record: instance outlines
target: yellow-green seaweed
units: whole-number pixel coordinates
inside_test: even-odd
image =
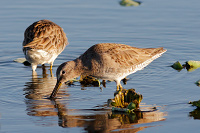
[[[139,105],[142,100],[142,95],[135,92],[135,89],[131,89],[125,90],[127,89],[123,89],[121,90],[116,92],[115,95],[114,99],[109,99],[109,101],[112,107],[112,111],[126,112],[129,113],[133,112],[135,109],[139,108]]]
[[[197,61],[192,60],[185,62],[191,67],[199,68],[200,66],[200,61]]]
[[[200,61],[189,60],[191,61],[187,61],[185,65],[185,66],[187,70],[187,71],[191,72],[195,70],[200,67]]]

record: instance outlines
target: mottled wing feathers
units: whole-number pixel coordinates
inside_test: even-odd
[[[64,49],[68,42],[66,35],[61,27],[54,23],[48,20],[41,20],[34,23],[27,28],[24,34],[24,40],[23,45],[24,47],[28,47],[32,49],[39,49],[47,51],[57,50],[57,53],[61,53]]]
[[[139,48],[128,46],[129,45],[110,43],[100,43],[102,44],[97,44],[88,49],[81,57],[82,59],[82,57],[87,60],[89,61],[91,57],[92,58],[96,58],[98,61],[102,61],[97,58],[111,58],[111,60],[107,63],[110,63],[109,67],[116,67],[114,66],[116,62],[121,68],[129,68],[133,66],[137,66],[143,63],[148,60],[149,60],[149,63],[160,56],[160,55],[166,51],[162,48]],[[104,60],[105,62],[105,59],[101,59]],[[152,57],[156,56],[155,57],[155,58]],[[87,59],[88,57],[89,59]]]
[[[128,50],[124,50],[123,54],[123,58],[125,58],[125,61],[124,59],[120,60],[126,62],[125,65],[127,64],[137,66],[141,64],[145,65],[146,64],[142,64],[146,62],[148,64],[157,58],[161,56],[161,54],[165,52],[166,51],[162,49],[164,48],[149,48],[141,49],[135,48],[133,47],[132,49]],[[124,66],[124,64],[121,65]]]

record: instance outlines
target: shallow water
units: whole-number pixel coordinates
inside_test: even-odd
[[[187,1],[177,0],[164,1],[154,0],[142,1],[141,5],[137,7],[124,7],[119,5],[119,1],[115,0],[110,1],[106,0],[97,1],[91,0],[87,0],[83,1],[79,0],[60,0],[59,2],[51,0],[47,1],[43,0],[28,1],[22,0],[8,0],[0,2],[0,76],[0,90],[1,94],[0,99],[0,132],[4,133],[19,132],[124,132],[195,132],[199,132],[200,117],[196,116],[191,112],[199,113],[195,108],[188,104],[189,101],[199,100],[199,87],[193,83],[200,79],[199,75],[200,69],[190,72],[183,70],[179,72],[170,67],[174,62],[179,61],[183,64],[186,60],[199,60],[200,38],[199,40],[200,30],[200,10],[199,6],[200,2],[196,0]],[[114,97],[115,86],[115,82],[108,82],[105,88],[101,89],[98,87],[82,87],[77,83],[73,86],[63,86],[58,95],[59,98],[54,101],[47,100],[56,82],[55,73],[58,65],[65,61],[71,60],[77,57],[94,44],[106,42],[122,43],[138,47],[165,47],[168,51],[161,57],[154,61],[143,70],[129,76],[128,84],[122,86],[125,88],[135,88],[143,97],[141,108],[143,110],[153,107],[157,107],[158,111],[137,113],[136,115],[116,114],[112,113],[109,107],[106,106],[107,100]],[[54,78],[50,76],[48,65],[46,68],[46,73],[42,73],[41,67],[37,68],[37,76],[32,77],[31,67],[12,61],[18,58],[23,58],[22,48],[23,34],[25,29],[32,23],[41,19],[48,19],[60,25],[67,34],[70,44],[55,61],[53,69]]]

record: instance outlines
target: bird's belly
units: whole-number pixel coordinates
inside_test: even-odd
[[[107,71],[107,69],[103,71],[99,72],[96,71],[96,73],[91,74],[92,76],[98,78],[98,79],[111,80],[116,80],[114,81],[119,80],[121,80],[131,74],[137,72],[135,71],[142,70],[140,69],[142,68],[134,67],[135,66],[124,69],[119,68],[121,69],[112,69],[112,71]]]
[[[115,75],[106,74],[108,75],[92,75],[96,78],[106,80],[111,80],[111,81],[119,79],[122,79],[127,76],[119,75],[113,74]]]
[[[132,73],[126,72],[128,73],[124,72],[125,73],[120,72],[118,73],[110,73],[98,74],[92,75],[95,77],[99,79],[108,80],[116,80],[114,81],[119,80],[120,80],[126,77]]]
[[[38,50],[33,49],[29,50],[26,50],[24,54],[25,54],[25,58],[31,63],[36,64],[42,64],[46,63],[50,64],[50,63],[54,62],[54,61],[57,57],[57,55],[55,53],[51,52],[47,52],[43,50]]]

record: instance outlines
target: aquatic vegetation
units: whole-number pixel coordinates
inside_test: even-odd
[[[123,84],[126,85],[128,80],[129,79],[126,78],[122,79]]]
[[[81,85],[86,87],[86,86],[90,85],[94,86],[99,87],[100,85],[101,84],[99,80],[91,76],[81,76],[80,80],[78,81],[82,84]]]
[[[142,96],[142,95],[135,92],[135,89],[127,89],[129,90],[124,89],[122,90],[120,90],[115,93],[115,95],[114,99],[110,99],[108,100],[108,104],[112,106],[112,111],[117,111],[122,112],[133,113],[133,111],[137,110],[139,107],[140,102],[141,102],[143,97]]]
[[[130,0],[122,0],[121,2],[120,0],[120,5],[123,6],[138,6],[142,3],[141,2]]]
[[[193,105],[191,106],[196,106],[199,110],[200,108],[200,100],[191,102],[188,103]]]
[[[177,70],[179,70],[183,69],[183,67],[180,63],[179,61],[178,61],[174,63],[171,67]]]
[[[190,112],[189,111],[189,116],[194,118],[195,119],[200,119],[200,112],[199,108],[196,108],[196,109]]]
[[[200,61],[189,60],[191,61],[187,61],[185,65],[185,66],[188,71],[193,71],[200,67]]]
[[[195,82],[196,85],[200,87],[200,80],[199,80]]]
[[[75,82],[79,82],[79,80],[75,78],[73,79],[72,79],[65,83],[65,84],[69,86],[74,85]]]
[[[142,112],[128,113],[114,112],[113,111],[111,115],[109,115],[109,119],[113,119],[117,118],[121,124],[126,124],[137,123],[138,120],[143,118],[143,113]]]
[[[179,71],[183,69],[184,68],[188,69],[186,70],[190,72],[191,72],[195,70],[200,67],[200,61],[197,61],[192,60],[185,62],[185,64],[181,65],[179,61],[175,62],[171,67],[174,68],[174,69]]]
[[[196,101],[190,102],[188,103],[193,105],[192,106],[198,107],[196,109],[189,113],[189,116],[194,118],[195,119],[200,119],[200,100]]]
[[[191,60],[187,62],[186,63],[191,67],[199,68],[200,66],[200,61],[197,61]]]

